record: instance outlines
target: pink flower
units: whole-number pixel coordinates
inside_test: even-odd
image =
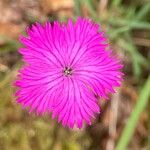
[[[122,67],[119,60],[114,57],[109,49],[106,37],[105,38],[104,33],[99,31],[99,25],[94,23],[90,20],[81,18],[78,18],[74,24],[70,19],[67,24],[62,24],[56,21],[52,24],[48,22],[43,26],[37,23],[27,30],[28,37],[21,37],[20,40],[25,47],[18,50],[22,55],[25,65],[20,71],[19,77],[15,84],[19,87],[18,91],[16,93],[18,98],[16,102],[20,103],[23,107],[29,107],[29,112],[37,111],[35,112],[41,115],[52,112],[52,118],[57,116],[59,122],[72,128],[76,125],[80,129],[84,122],[91,124],[91,119],[95,117],[95,114],[100,112],[98,104],[97,96],[103,98],[107,98],[108,93],[114,93],[113,88],[119,86],[122,78],[122,73],[119,71]]]

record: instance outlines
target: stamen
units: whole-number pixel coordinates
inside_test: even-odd
[[[63,71],[65,76],[67,76],[72,75],[72,69],[69,67],[65,67],[64,71]]]

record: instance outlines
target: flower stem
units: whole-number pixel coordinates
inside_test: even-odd
[[[150,95],[150,76],[149,76],[141,92],[138,100],[136,105],[131,114],[130,118],[129,118],[125,127],[116,147],[116,150],[126,150],[126,148],[133,134],[139,118],[140,116],[140,115],[144,109],[148,102]]]

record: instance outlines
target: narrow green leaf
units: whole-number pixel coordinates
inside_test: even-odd
[[[135,20],[139,20],[143,19],[143,18],[146,14],[150,13],[150,3],[146,4],[141,8],[141,9],[136,16]]]
[[[125,26],[131,27],[129,28],[131,29],[145,29],[150,30],[150,23],[149,22],[141,21],[130,20],[124,19],[116,19],[112,18],[108,20],[108,23],[115,26],[122,26],[120,27]]]
[[[130,28],[139,29],[145,29],[150,30],[150,23],[149,22],[135,21],[131,21],[131,23],[129,25],[132,27]]]
[[[110,38],[113,39],[117,37],[122,33],[126,32],[131,29],[127,26],[124,26],[116,29],[109,30],[108,35],[109,33]]]
[[[130,118],[129,118],[125,127],[116,147],[116,150],[126,150],[129,142],[130,142],[130,140],[133,134],[139,119],[141,114],[146,106],[148,102],[150,95],[150,76],[149,76],[144,86],[141,91],[140,95],[139,96],[139,100],[138,98],[137,103],[132,112]]]
[[[92,17],[96,22],[100,22],[100,20],[97,15],[96,10],[94,7],[93,2],[92,0],[83,0],[83,1],[86,5],[87,6]]]
[[[132,58],[133,69],[135,76],[139,77],[141,73],[141,66],[144,65],[147,67],[149,63],[147,61],[138,51],[136,47],[133,43],[132,40],[130,42],[130,38],[131,37],[127,36],[127,40],[120,39],[118,44],[129,53]]]
[[[121,4],[122,0],[113,0],[112,2],[112,6],[119,6]]]
[[[81,14],[81,0],[74,0],[75,12],[76,16],[80,16]]]

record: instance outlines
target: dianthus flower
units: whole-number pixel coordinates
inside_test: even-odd
[[[114,93],[114,87],[120,86],[122,75],[121,71],[122,65],[119,60],[113,55],[111,50],[109,50],[107,39],[102,31],[99,31],[99,25],[88,19],[78,18],[74,24],[72,20],[68,20],[67,24],[60,23],[56,21],[52,25],[49,21],[43,25],[36,23],[27,29],[27,37],[21,36],[20,40],[24,47],[19,49],[25,63],[23,68],[19,72],[18,78],[15,84],[19,88],[16,93],[17,97],[17,102],[21,104],[24,108],[29,106],[29,112],[35,112],[40,115],[47,113],[52,113],[52,118],[57,117],[59,122],[61,122],[63,126],[68,126],[72,129],[75,125],[79,128],[81,128],[84,122],[91,125],[91,121],[95,116],[95,114],[100,112],[100,110],[97,97],[106,98],[109,93]]]

